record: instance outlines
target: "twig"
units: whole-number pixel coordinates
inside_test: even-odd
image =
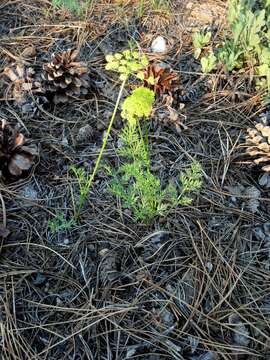
[[[0,199],[2,208],[3,216],[3,227],[6,228],[6,222],[7,224],[6,217],[7,219],[6,214],[6,210],[5,203],[3,197],[1,193],[1,190],[0,192]]]

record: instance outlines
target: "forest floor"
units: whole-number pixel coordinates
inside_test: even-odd
[[[146,0],[144,9],[139,9],[139,1],[93,1],[88,13],[83,18],[64,8],[54,8],[48,0],[0,0],[0,73],[10,64],[20,61],[37,68],[50,59],[50,54],[73,47],[80,48],[80,59],[87,63],[92,72],[93,90],[86,98],[62,105],[49,105],[31,117],[20,111],[6,94],[6,80],[0,77],[0,116],[14,125],[19,123],[21,131],[39,146],[39,161],[27,176],[10,183],[0,183],[0,222],[5,223],[10,233],[2,239],[0,261],[0,332],[1,360],[121,360],[128,359],[241,360],[270,359],[270,236],[269,189],[259,185],[260,172],[241,157],[245,131],[264,109],[258,93],[246,89],[245,75],[228,78],[222,88],[208,89],[198,61],[193,58],[192,31],[214,24],[216,37],[226,28],[226,1],[173,1],[172,5],[155,9]],[[201,163],[204,175],[203,188],[191,206],[178,207],[165,218],[160,218],[150,225],[136,222],[130,211],[122,208],[121,202],[107,191],[108,178],[104,171],[99,171],[78,222],[71,227],[53,232],[49,225],[58,213],[68,220],[73,218],[78,189],[75,177],[69,171],[70,165],[83,166],[91,174],[119,91],[119,82],[105,68],[105,55],[126,49],[131,41],[151,56],[150,45],[158,34],[167,40],[168,51],[164,54],[154,54],[153,59],[166,63],[179,75],[184,93],[196,87],[196,96],[178,110],[182,123],[180,128],[155,119],[156,110],[151,121],[150,141],[152,166],[162,182],[172,180],[195,159]],[[120,110],[105,151],[104,162],[118,165],[116,153],[117,137],[121,125]],[[33,59],[23,58],[23,50],[33,46],[37,52]],[[217,83],[220,74],[211,74],[206,79]]]

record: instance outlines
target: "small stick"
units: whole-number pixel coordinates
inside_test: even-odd
[[[7,224],[6,218],[7,220],[6,214],[6,210],[5,203],[3,197],[1,193],[1,190],[0,192],[0,199],[2,207],[3,217],[3,227],[6,228],[6,222]]]

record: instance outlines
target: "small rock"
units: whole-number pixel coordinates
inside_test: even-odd
[[[233,325],[233,340],[236,345],[243,346],[248,346],[250,340],[248,337],[250,334],[248,329],[241,319],[237,314],[234,313],[229,316],[229,323]]]
[[[94,132],[93,133],[93,128],[88,124],[84,125],[86,126],[81,127],[78,131],[78,132],[76,136],[76,141],[81,144],[88,142],[92,137]]]
[[[269,189],[270,187],[270,174],[268,173],[266,173],[262,175],[259,179],[259,185],[261,186]]]
[[[167,51],[167,45],[166,40],[161,36],[157,36],[153,41],[151,45],[151,51],[154,53],[163,53]]]
[[[42,285],[46,282],[46,277],[43,273],[39,272],[36,275],[36,277],[33,282],[33,284],[37,286]]]
[[[20,190],[20,195],[25,198],[31,200],[36,200],[38,197],[38,193],[31,184],[26,186]]]
[[[230,199],[233,206],[236,206],[237,204],[242,207],[240,208],[246,209],[253,213],[254,213],[258,212],[260,205],[260,197],[261,193],[260,192],[256,187],[252,186],[244,187],[243,185],[239,184],[235,186],[229,186],[225,187],[230,191],[231,195]]]
[[[211,273],[211,272],[213,268],[213,264],[211,262],[207,262],[206,265],[206,267],[209,273]]]

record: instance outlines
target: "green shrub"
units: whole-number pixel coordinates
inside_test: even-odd
[[[270,9],[269,0],[263,0],[259,1],[253,0],[230,0],[229,3],[227,19],[230,27],[230,36],[227,36],[222,47],[219,49],[214,50],[214,54],[211,54],[201,59],[202,71],[207,73],[216,68],[218,64],[222,64],[226,71],[230,72],[234,70],[240,70],[246,66],[253,66],[258,77],[257,86],[266,89],[270,96]],[[195,44],[199,47],[207,41],[202,36],[195,35]]]

